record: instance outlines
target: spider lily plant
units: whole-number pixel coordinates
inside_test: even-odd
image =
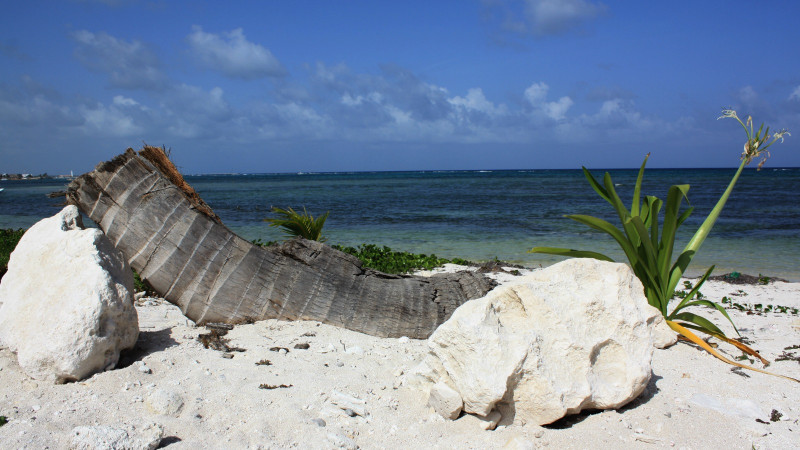
[[[673,259],[673,249],[677,230],[693,212],[692,206],[681,210],[683,200],[688,200],[689,185],[675,185],[669,188],[665,202],[654,196],[641,197],[641,185],[649,153],[640,168],[634,189],[630,211],[623,203],[616,191],[610,173],[605,173],[602,184],[583,166],[583,173],[595,192],[614,208],[622,225],[621,229],[602,219],[587,215],[566,215],[571,219],[608,234],[619,244],[627,258],[632,269],[643,285],[649,303],[660,311],[672,329],[727,363],[761,372],[764,370],[743,365],[724,357],[690,330],[703,332],[729,343],[758,358],[767,366],[767,361],[756,352],[738,341],[728,338],[722,330],[709,320],[685,309],[694,306],[705,306],[717,309],[739,333],[723,306],[715,302],[697,297],[700,288],[713,271],[714,266],[709,268],[684,298],[670,312],[668,308],[680,280],[717,220],[745,166],[755,158],[761,157],[760,168],[769,155],[768,148],[789,133],[784,130],[770,135],[763,125],[754,134],[751,116],[744,123],[732,109],[725,109],[720,118],[735,118],[746,130],[747,138],[739,167],[720,199],[682,251]],[[550,247],[535,247],[529,252],[574,257],[586,257],[613,262],[612,258],[596,252]],[[661,209],[664,208],[663,223],[659,224]]]

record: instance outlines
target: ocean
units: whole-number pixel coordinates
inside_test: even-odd
[[[201,175],[185,177],[230,229],[246,239],[283,240],[281,232],[264,222],[272,206],[302,210],[304,206],[314,217],[329,211],[324,233],[329,243],[348,245],[370,243],[405,251],[480,261],[496,259],[530,267],[546,266],[564,258],[526,253],[534,246],[553,246],[602,252],[621,262],[626,260],[612,238],[562,216],[566,214],[591,214],[619,225],[612,208],[593,191],[579,170],[511,170],[503,171],[449,171]],[[715,263],[715,275],[735,271],[756,275],[762,274],[800,282],[800,169],[765,169],[761,171],[745,170],[711,234],[696,257],[688,273],[697,275]],[[642,193],[665,199],[670,184],[690,184],[689,200],[696,210],[680,231],[676,251],[680,251],[724,191],[736,169],[647,169]],[[65,189],[66,180],[0,181],[0,228],[26,228],[58,211],[59,199],[49,199],[46,193]],[[629,205],[638,170],[609,170],[622,199]],[[591,170],[600,179],[604,170]]]

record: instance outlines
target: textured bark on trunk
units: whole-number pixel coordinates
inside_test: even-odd
[[[67,189],[68,202],[75,205],[96,222],[127,258],[131,266],[163,297],[180,308],[185,315],[199,324],[211,322],[239,323],[270,318],[290,320],[314,320],[377,336],[426,338],[464,302],[485,295],[496,283],[480,274],[468,272],[430,277],[388,275],[363,267],[358,259],[318,242],[297,239],[269,248],[258,247],[231,232],[183,179],[161,149],[146,146],[139,154],[131,149],[74,180]]]

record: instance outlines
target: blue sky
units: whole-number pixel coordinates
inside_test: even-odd
[[[491,0],[477,1],[245,1],[87,0],[39,1],[2,2],[0,16],[0,172],[82,173],[130,147],[139,148],[144,143],[172,148],[172,157],[185,173],[273,172],[379,170],[580,168],[638,167],[645,153],[652,152],[650,167],[734,167],[745,136],[735,120],[716,120],[723,105],[796,134],[773,149],[768,167],[800,167],[800,61],[798,57],[800,2],[696,1]]]

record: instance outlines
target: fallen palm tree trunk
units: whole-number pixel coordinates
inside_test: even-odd
[[[430,277],[385,274],[363,267],[358,259],[318,242],[298,239],[268,248],[256,246],[231,232],[186,182],[161,149],[146,146],[139,154],[131,149],[74,180],[67,189],[68,202],[77,206],[95,222],[124,254],[132,267],[163,297],[180,308],[185,315],[199,324],[211,322],[239,323],[270,318],[293,320],[314,320],[377,336],[426,338],[465,301],[483,296],[495,283],[482,275],[468,272]]]

